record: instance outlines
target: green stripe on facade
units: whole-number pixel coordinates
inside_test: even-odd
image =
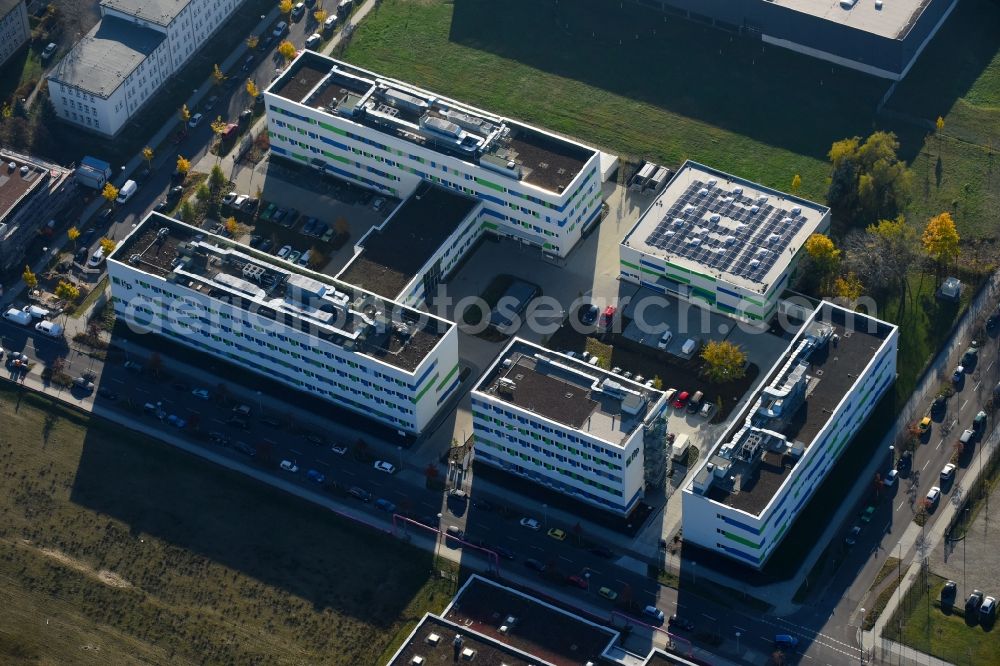
[[[456,373],[459,369],[459,364],[456,364],[452,369],[438,385],[437,390],[441,390],[444,386]]]
[[[322,122],[318,122],[319,126],[327,130],[343,136],[347,135],[346,131],[332,125]]]
[[[483,228],[485,228],[491,230],[495,230],[499,227],[496,223],[488,222],[484,221],[482,224]]]
[[[413,398],[411,398],[411,402],[416,403],[420,401],[431,387],[432,387],[437,379],[438,375],[435,375],[433,379]]]
[[[731,533],[727,531],[722,531],[723,535],[728,538],[750,548],[756,549],[760,549],[761,545],[747,539]]]
[[[755,299],[745,296],[741,296],[742,299],[759,307],[766,307],[766,302],[759,301]]]
[[[493,189],[500,192],[504,191],[503,187],[497,184],[487,180],[477,177],[473,179],[479,184]]]
[[[639,270],[639,265],[628,262],[624,260],[620,260],[620,264],[636,270]]]

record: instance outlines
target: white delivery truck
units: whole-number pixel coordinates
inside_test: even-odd
[[[63,336],[64,330],[63,326],[61,324],[45,320],[40,322],[35,325],[35,330],[49,337],[58,338]]]
[[[32,321],[32,317],[30,313],[16,308],[10,308],[4,313],[4,318],[15,323],[22,325],[29,325]]]

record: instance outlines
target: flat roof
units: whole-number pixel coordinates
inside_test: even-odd
[[[408,83],[385,77],[338,60],[305,50],[281,76],[269,85],[267,92],[309,107],[331,116],[337,116],[427,148],[479,165],[510,178],[515,178],[549,191],[560,193],[571,184],[589,160],[598,154],[596,150],[567,139],[441,96]]]
[[[246,310],[255,316],[272,320],[408,372],[413,372],[453,324],[292,264],[156,213],[150,213],[115,250],[109,258]]]
[[[841,5],[841,0],[769,0],[773,4],[848,26],[855,29],[892,39],[900,39],[906,36],[925,8],[936,0],[885,0],[880,8],[876,8],[874,0],[857,0],[851,8],[846,8]]]
[[[101,0],[100,5],[141,19],[165,26],[169,25],[178,14],[189,4],[192,0]]]
[[[618,633],[507,587],[486,580],[477,576],[469,579],[443,614],[444,618],[557,666],[581,666],[589,662],[600,663],[602,654],[618,639]],[[508,626],[508,632],[500,633],[500,626]],[[506,622],[513,617],[514,623]]]
[[[456,638],[459,642],[458,651],[470,650],[475,653],[471,663],[486,666],[543,666],[534,655],[523,654],[499,641],[478,634],[468,628],[427,613],[386,666],[414,666],[415,662],[427,666],[441,666],[470,662],[461,657],[456,661],[454,657]],[[545,662],[544,666],[554,666]],[[413,661],[419,657],[422,661]]]
[[[662,392],[627,379],[621,376],[536,345],[516,337],[501,354],[493,366],[482,378],[476,390],[493,398],[619,446],[641,426],[651,406],[662,397]]]
[[[21,201],[33,191],[42,186],[45,181],[46,168],[39,165],[8,153],[3,152],[0,167],[0,223],[4,222]],[[27,175],[21,176],[21,169],[24,165],[29,168]],[[10,169],[8,165],[13,162],[16,168]]]
[[[704,495],[715,501],[754,515],[760,515],[784,483],[792,476],[797,465],[840,403],[863,378],[864,370],[879,353],[896,326],[823,302],[793,340],[722,438],[718,440],[688,488],[694,491],[712,475],[708,463],[718,470],[728,470],[715,478]]]
[[[164,34],[151,29],[139,26],[113,16],[105,16],[88,34],[78,41],[50,72],[49,78],[103,98],[108,98],[149,55],[153,53],[165,38]]]
[[[362,249],[345,267],[337,278],[387,298],[396,298],[441,247],[444,241],[454,233],[480,203],[474,198],[455,192],[425,181],[418,188],[380,227],[372,229],[360,242]]]
[[[4,17],[23,3],[23,0],[0,0],[0,17]]]
[[[807,238],[815,232],[829,212],[829,208],[751,182],[688,160],[650,205],[622,241],[623,245],[689,270],[709,275],[762,294],[782,275]]]

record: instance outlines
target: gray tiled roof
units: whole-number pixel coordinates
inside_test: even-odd
[[[114,92],[136,67],[158,47],[165,37],[162,33],[135,25],[114,17],[106,17],[77,43],[69,53],[53,68],[49,78],[64,84],[78,88],[106,99]]]

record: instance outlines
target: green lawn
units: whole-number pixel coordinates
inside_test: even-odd
[[[968,666],[997,663],[997,656],[1000,652],[1000,630],[993,626],[988,632],[977,624],[970,626],[966,623],[961,606],[948,615],[940,609],[940,591],[946,579],[932,574],[928,576],[929,586],[923,591],[908,595],[905,600],[910,610],[904,614],[901,633],[898,623],[898,616],[888,623],[884,634],[886,638],[897,641],[921,651],[938,657],[958,666]]]
[[[89,664],[376,664],[425,611],[443,609],[453,584],[430,579],[431,556],[342,522],[326,511],[184,455],[168,447],[79,415],[32,393],[19,398],[8,383],[0,384],[0,413],[6,434],[0,444],[0,663]]]

